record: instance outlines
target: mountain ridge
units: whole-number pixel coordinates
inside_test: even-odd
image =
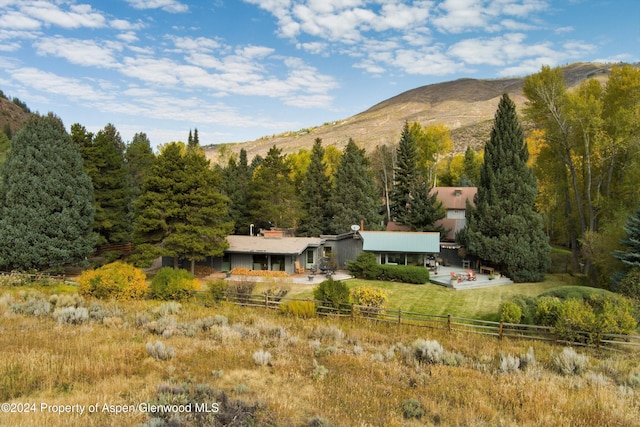
[[[404,122],[418,122],[424,126],[441,123],[449,127],[454,143],[454,153],[462,152],[469,146],[476,150],[481,149],[488,138],[499,99],[505,91],[516,104],[519,114],[527,101],[522,92],[525,76],[496,79],[482,79],[464,78],[427,85],[408,90],[380,102],[361,112],[350,117],[310,128],[262,137],[256,140],[237,143],[221,144],[204,147],[208,158],[217,162],[219,147],[224,146],[232,152],[239,152],[242,148],[246,149],[249,160],[256,155],[264,156],[274,144],[285,154],[293,153],[303,148],[310,150],[316,138],[321,138],[325,146],[334,145],[342,150],[350,137],[360,146],[370,151],[378,145],[393,145],[398,142]],[[590,63],[572,63],[562,67],[568,87],[574,87],[587,78],[595,78],[605,81],[614,64]]]

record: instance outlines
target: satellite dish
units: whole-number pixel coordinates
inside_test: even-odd
[[[360,226],[358,225],[352,225],[351,228],[352,231],[355,232],[359,231],[360,230]]]

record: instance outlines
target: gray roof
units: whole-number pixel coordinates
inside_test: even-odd
[[[318,238],[294,237],[268,238],[256,236],[234,235],[226,236],[230,247],[224,251],[228,253],[259,253],[289,255],[300,255],[309,247],[319,247],[324,243],[324,239]]]
[[[374,252],[393,252],[416,253],[440,253],[440,233],[436,232],[397,232],[375,231],[360,231],[359,233],[363,239],[363,250]]]

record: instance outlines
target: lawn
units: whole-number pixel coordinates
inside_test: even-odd
[[[417,285],[391,282],[350,279],[346,281],[348,287],[371,286],[386,289],[389,294],[389,308],[406,311],[438,315],[450,315],[477,319],[496,320],[499,306],[502,302],[518,295],[534,297],[554,288],[571,284],[568,277],[561,275],[548,275],[544,282],[536,283],[525,283],[464,290],[454,290],[438,285],[433,284]],[[294,287],[287,296],[298,298],[313,298],[311,286],[300,290]]]

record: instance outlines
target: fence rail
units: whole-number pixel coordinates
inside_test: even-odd
[[[577,340],[566,340],[557,335],[553,327],[490,321],[445,315],[428,314],[406,311],[399,309],[379,309],[353,304],[344,304],[339,307],[333,307],[330,302],[305,299],[299,299],[259,294],[246,294],[226,292],[224,297],[228,302],[244,306],[280,310],[280,306],[290,301],[305,301],[314,303],[317,315],[343,318],[362,319],[393,324],[445,330],[451,332],[470,333],[491,336],[501,339],[506,338],[544,341],[558,344],[586,346],[614,350],[619,350],[623,348],[640,348],[640,335],[603,334],[581,331],[573,331],[574,336],[584,338]]]

